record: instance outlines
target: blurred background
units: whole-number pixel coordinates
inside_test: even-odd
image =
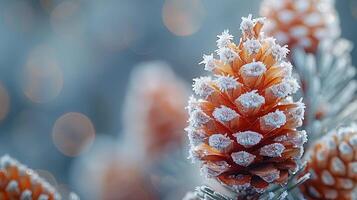
[[[0,154],[9,154],[32,168],[36,169],[46,177],[53,179],[62,187],[77,190],[71,181],[72,162],[86,152],[90,151],[97,138],[104,136],[119,138],[122,133],[123,125],[121,118],[127,91],[130,73],[135,66],[143,61],[158,60],[166,61],[173,69],[176,74],[190,84],[193,77],[199,76],[204,71],[198,65],[203,53],[211,53],[215,48],[216,35],[228,27],[233,34],[238,37],[240,18],[251,13],[257,17],[260,0],[254,0],[113,0],[0,0]],[[357,0],[340,0],[336,1],[342,28],[342,36],[357,43]],[[357,63],[357,50],[353,49],[353,64]]]

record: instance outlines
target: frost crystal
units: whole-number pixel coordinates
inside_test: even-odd
[[[289,95],[296,93],[299,88],[299,84],[297,83],[296,79],[292,78],[289,78],[285,79],[280,83],[272,86],[271,89],[271,90],[274,95],[275,96],[280,98],[284,98],[288,96]]]
[[[301,26],[296,26],[291,29],[290,31],[292,36],[298,38],[304,37],[307,36],[308,32],[309,34],[309,29],[308,31],[307,27],[300,25]]]
[[[210,77],[202,77],[194,79],[193,89],[196,94],[203,97],[204,98],[206,98],[211,95],[214,91],[214,89],[211,85],[212,81]]]
[[[49,200],[49,196],[44,194],[41,194],[38,198],[38,200]]]
[[[230,89],[235,89],[239,84],[237,80],[233,77],[231,76],[217,75],[217,80],[216,78],[215,82],[221,91],[226,91]]]
[[[271,51],[274,58],[274,59],[278,61],[278,62],[284,59],[285,57],[286,59],[286,57],[289,52],[289,48],[288,50],[287,45],[283,46],[283,47],[277,44],[271,46]]]
[[[200,156],[199,155],[194,149],[195,148],[191,146],[191,148],[189,150],[189,154],[188,159],[190,159],[192,163],[196,163],[195,162],[200,160]]]
[[[29,190],[24,190],[21,195],[20,198],[20,200],[31,200],[32,198],[32,192]]]
[[[218,161],[216,162],[211,162],[203,165],[201,171],[201,172],[209,178],[215,177],[221,174],[229,169],[230,165],[225,161]]]
[[[309,7],[310,6],[308,1],[294,1],[295,7],[299,12],[305,12]]]
[[[204,69],[208,71],[210,71],[214,70],[216,66],[215,61],[214,57],[213,59],[213,54],[209,54],[211,55],[203,55],[203,60],[198,64],[203,64],[205,65]]]
[[[345,173],[346,169],[346,167],[342,160],[341,159],[337,157],[333,157],[331,161],[331,169],[336,172],[343,173]]]
[[[326,138],[324,141],[327,146],[327,148],[332,150],[333,148],[333,150],[337,148],[337,145],[334,139],[332,138]]]
[[[302,125],[303,121],[305,114],[304,116],[305,110],[305,106],[302,102],[298,102],[297,104],[298,106],[296,108],[290,109],[290,114],[292,115],[293,119],[297,122],[299,126]]]
[[[260,155],[264,156],[273,157],[280,157],[283,152],[285,149],[284,145],[283,145],[279,143],[274,143],[272,144],[266,145],[261,148],[260,151]]]
[[[237,142],[246,148],[248,148],[255,145],[259,143],[263,137],[262,135],[256,132],[252,131],[246,131],[242,132],[239,132],[233,135],[236,137]]]
[[[265,181],[269,183],[273,182],[274,181],[280,177],[280,171],[278,170],[274,170],[270,172],[263,175],[258,176],[260,177]]]
[[[200,129],[188,128],[184,129],[188,132],[188,136],[190,143],[192,146],[196,146],[204,142],[207,137],[204,131]]]
[[[19,186],[16,180],[11,180],[8,184],[5,190],[8,192],[13,193],[18,193],[20,191]]]
[[[322,20],[320,15],[317,13],[312,13],[308,15],[306,15],[304,20],[307,25],[312,26],[316,26],[320,24]]]
[[[283,81],[288,83],[290,87],[290,93],[288,94],[293,94],[297,92],[300,87],[296,79],[294,78],[287,78],[283,80]]]
[[[344,155],[348,155],[353,154],[353,150],[347,143],[343,141],[338,147],[341,154]]]
[[[252,108],[257,108],[264,104],[265,102],[265,101],[264,97],[258,94],[257,91],[258,90],[253,90],[253,91],[245,93],[240,96],[236,99],[236,103],[240,103],[243,107],[247,109]]]
[[[195,98],[193,96],[189,97],[188,104],[189,105],[185,108],[188,110],[188,113],[191,113],[196,110],[200,108],[199,105],[200,101]]]
[[[321,177],[322,178],[322,182],[327,185],[332,185],[336,182],[335,181],[331,174],[327,170],[323,170]]]
[[[210,118],[210,117],[201,110],[198,109],[198,110],[193,111],[189,119],[190,124],[194,127],[200,127],[208,122],[209,122]]]
[[[286,97],[290,94],[291,90],[290,86],[286,81],[285,83],[284,81],[280,83],[275,85],[271,86],[271,88],[270,88],[274,96],[279,97],[277,98],[282,98]]]
[[[279,110],[275,110],[277,111],[268,114],[262,117],[264,124],[265,125],[272,128],[279,128],[285,124],[286,122],[286,118],[285,114],[281,111]]]
[[[226,47],[230,44],[232,39],[233,39],[233,37],[230,33],[229,35],[229,30],[224,30],[221,35],[217,35],[218,39],[217,42],[217,47],[220,48]]]
[[[252,15],[250,15],[246,18],[247,17],[242,17],[242,21],[240,25],[240,28],[244,33],[249,34],[253,31],[254,23],[254,21],[252,19]]]
[[[246,64],[242,66],[241,71],[242,75],[250,77],[256,77],[260,76],[266,71],[266,67],[264,63],[260,62],[253,62]]]
[[[0,161],[0,166],[2,169],[7,168],[11,166],[12,166],[16,165],[16,161],[11,158],[10,156],[6,155],[2,157]]]
[[[229,63],[234,61],[238,56],[238,54],[233,50],[229,48],[225,47],[221,48],[220,48],[216,51],[220,58],[220,60],[226,63]]]
[[[299,147],[303,145],[303,144],[307,142],[308,138],[307,139],[307,134],[305,130],[301,130],[303,131],[299,131],[298,134],[294,135],[293,137],[289,137],[289,141],[293,143],[294,145],[294,147]]]
[[[259,41],[257,40],[251,39],[249,39],[243,43],[244,48],[246,49],[249,55],[253,54],[257,54],[259,51],[261,47],[261,45]]]
[[[280,66],[282,71],[283,69],[283,73],[284,77],[291,77],[292,75],[292,71],[293,67],[291,63],[289,62],[284,62],[286,61],[282,62],[281,62],[279,66],[279,68]]]
[[[256,157],[256,156],[245,151],[241,151],[239,152],[235,152],[231,154],[231,156],[234,162],[239,165],[245,167],[249,166],[254,160]]]
[[[291,22],[292,21],[294,17],[294,13],[291,11],[287,10],[283,10],[279,12],[278,15],[279,20],[286,24],[287,23]]]
[[[231,139],[221,134],[214,134],[209,137],[209,145],[214,148],[222,152],[226,151],[227,150],[231,147],[232,143]]]
[[[238,115],[234,110],[223,105],[221,105],[221,107],[215,109],[212,114],[215,119],[221,122],[228,122],[232,120],[238,116]]]
[[[355,174],[357,174],[357,162],[353,162],[348,164],[349,171],[350,171]]]

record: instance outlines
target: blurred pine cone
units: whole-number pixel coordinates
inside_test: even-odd
[[[26,200],[36,199],[41,200],[60,200],[61,198],[59,194],[53,187],[38,175],[38,174],[7,155],[0,158],[0,200],[13,200],[17,199]]]
[[[357,199],[357,125],[353,125],[348,127],[338,129],[327,134],[320,140],[315,143],[307,153],[307,169],[311,174],[311,178],[301,185],[301,189],[307,199],[324,199],[347,200]]]
[[[96,140],[89,152],[87,152],[80,157],[76,158],[73,164],[71,172],[72,185],[74,185],[81,194],[83,199],[90,200],[154,200],[159,198],[152,182],[146,172],[145,165],[134,160],[135,154],[129,155],[125,155],[125,150],[122,148],[123,144],[118,144],[116,140],[107,136],[101,136],[96,138]]]
[[[340,29],[338,23],[338,18],[334,6],[334,0],[264,0],[261,6],[261,15],[269,19],[264,31],[267,35],[275,37],[280,44],[288,44],[290,49],[293,49],[299,47],[303,48],[308,52],[312,53],[316,52],[319,42],[326,38],[329,39],[338,37],[340,33]]]
[[[252,19],[251,15],[247,18],[242,18],[241,28],[243,35],[238,45],[232,42],[233,37],[227,30],[218,36],[217,44],[219,48],[217,52],[220,58],[216,59],[212,55],[204,55],[202,63],[205,64],[205,69],[212,72],[214,76],[201,77],[194,80],[193,89],[200,99],[190,98],[188,109],[190,117],[187,130],[191,145],[190,156],[194,161],[201,161],[203,174],[209,177],[215,178],[223,184],[232,188],[241,196],[253,196],[264,191],[271,185],[276,183],[283,184],[288,180],[289,175],[295,172],[303,151],[303,145],[306,141],[306,131],[296,131],[297,127],[301,126],[304,114],[304,104],[300,101],[295,103],[290,96],[300,88],[297,82],[291,75],[292,65],[284,59],[290,50],[275,43],[275,39],[266,37],[261,32],[264,23],[264,19]]]
[[[176,146],[181,145],[183,138],[183,130],[186,125],[187,114],[184,109],[188,95],[188,91],[183,81],[178,78],[166,63],[158,61],[150,61],[152,62],[143,63],[138,66],[132,74],[128,91],[123,118],[125,132],[135,144],[143,140],[144,152],[152,156],[160,153]]]

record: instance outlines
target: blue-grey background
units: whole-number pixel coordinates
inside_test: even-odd
[[[138,62],[153,60],[163,60],[168,62],[177,74],[189,82],[204,71],[197,65],[203,53],[209,53],[215,49],[216,35],[227,28],[238,38],[240,17],[252,13],[256,16],[259,9],[259,0],[182,0],[175,4],[168,0],[51,0],[0,0],[0,88],[0,113],[1,117],[0,126],[0,154],[8,153],[35,169],[41,169],[49,171],[54,175],[59,183],[69,184],[69,170],[74,157],[64,155],[54,144],[53,131],[56,120],[68,112],[78,112],[88,117],[95,128],[96,135],[106,134],[115,136],[120,135],[122,126],[120,119],[123,102],[130,72]],[[353,0],[337,0],[337,7],[340,17],[343,37],[357,43],[357,2]],[[354,65],[357,61],[357,49],[353,51]]]

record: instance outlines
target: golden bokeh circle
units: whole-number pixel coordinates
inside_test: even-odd
[[[201,0],[166,0],[163,6],[162,12],[162,16],[163,22],[167,29],[175,35],[180,36],[188,36],[193,34],[197,32],[200,28],[202,24],[204,17],[204,8]]]
[[[80,113],[70,112],[63,115],[59,118],[56,121],[53,128],[52,135],[53,141],[58,150],[67,156],[73,157],[77,156],[82,153],[86,150],[93,144],[95,137],[95,129],[90,119],[86,116]]]
[[[53,49],[44,45],[42,45],[35,48],[30,52],[26,63],[23,72],[23,91],[27,98],[36,103],[45,103],[50,101],[56,98],[60,93],[63,87],[63,73],[61,69],[58,65],[57,59]]]
[[[41,169],[37,169],[35,170],[38,175],[45,180],[51,185],[55,187],[58,184],[56,179],[54,175],[50,172],[46,170]]]
[[[10,107],[10,98],[8,92],[3,84],[0,81],[0,121],[5,119],[9,111]]]

